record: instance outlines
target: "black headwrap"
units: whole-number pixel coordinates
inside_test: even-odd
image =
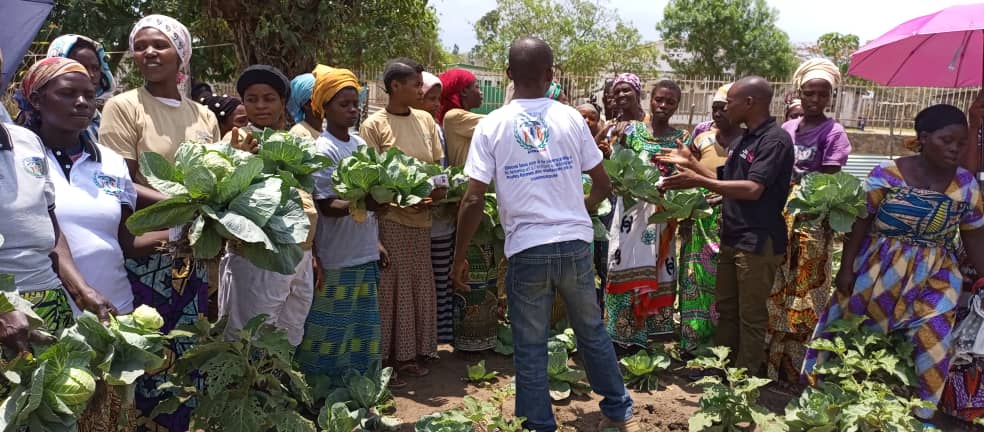
[[[270,86],[286,101],[290,95],[290,80],[278,69],[272,66],[266,65],[251,65],[240,76],[236,85],[237,91],[242,98],[247,89],[254,84],[266,84]]]
[[[213,95],[205,98],[200,102],[215,114],[220,123],[233,113],[238,106],[242,103],[239,99],[225,95]]]

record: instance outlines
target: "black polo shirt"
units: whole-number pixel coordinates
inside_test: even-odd
[[[793,143],[789,134],[780,127],[774,119],[770,119],[754,130],[746,131],[739,143],[730,147],[727,162],[719,170],[718,177],[722,180],[750,180],[764,185],[765,189],[759,199],[754,201],[727,198],[723,200],[721,235],[722,244],[744,251],[761,254],[763,246],[768,238],[772,239],[774,253],[784,255],[788,239],[787,229],[783,213],[789,194],[794,161]]]

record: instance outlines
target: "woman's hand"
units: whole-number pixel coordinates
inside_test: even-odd
[[[437,203],[445,199],[447,195],[448,188],[444,187],[434,188],[429,196],[429,197],[433,203]]]
[[[380,204],[373,198],[371,194],[366,196],[366,210],[371,211],[377,213],[382,213],[386,211],[390,207],[386,204]]]
[[[835,278],[834,283],[837,291],[841,296],[848,297],[852,294],[856,276],[853,271],[848,269],[842,263],[842,266],[839,270]]]
[[[379,257],[379,264],[382,269],[386,269],[390,266],[390,261],[388,252],[380,242],[378,245]]]
[[[660,150],[659,154],[654,155],[653,158],[660,163],[674,165],[685,168],[691,168],[697,161],[689,149],[678,141],[678,148],[664,148]]]
[[[239,128],[235,127],[231,130],[231,146],[234,148],[256,154],[259,149],[258,140],[253,136],[252,132],[246,132],[242,138],[240,137]]]
[[[110,315],[117,315],[118,311],[110,301],[100,293],[91,287],[85,287],[79,291],[75,299],[76,303],[81,309],[89,311],[96,315],[102,322],[107,322]]]

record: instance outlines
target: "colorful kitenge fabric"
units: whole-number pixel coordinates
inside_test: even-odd
[[[947,381],[939,402],[939,410],[949,415],[968,422],[984,417],[984,358],[975,358],[971,363],[952,366],[949,372]]]
[[[866,327],[884,333],[902,332],[913,344],[920,399],[938,404],[950,364],[949,352],[957,302],[961,288],[962,277],[959,271],[956,250],[957,231],[973,230],[984,226],[981,193],[972,173],[960,168],[945,193],[911,187],[907,185],[894,161],[888,161],[873,169],[865,183],[868,213],[874,215],[871,231],[863,242],[853,266],[856,276],[853,292],[848,297],[835,292],[815,331],[814,338],[829,336],[824,330],[830,323],[845,317],[858,316],[867,318]],[[821,352],[807,350],[803,371],[810,379],[815,366],[825,359]],[[917,410],[918,416],[926,418],[932,414],[927,410]]]
[[[208,279],[204,265],[182,258],[172,259],[168,254],[157,254],[143,258],[126,260],[127,275],[134,293],[134,306],[147,305],[156,309],[165,320],[161,331],[166,334],[179,325],[190,324],[202,318],[207,307]],[[190,403],[186,403],[172,414],[164,414],[152,419],[147,417],[161,401],[169,397],[169,393],[158,389],[159,385],[166,381],[166,372],[174,365],[173,360],[156,373],[148,373],[138,379],[135,402],[142,415],[137,420],[136,432],[170,432],[187,431],[192,407]],[[181,355],[193,345],[188,339],[171,340],[167,349],[173,352],[167,358]]]
[[[379,241],[389,253],[390,265],[381,272],[378,297],[382,337],[381,350],[383,361],[404,362],[414,360],[419,356],[431,356],[437,352],[436,297],[435,284],[432,277],[420,277],[420,270],[431,268],[430,253],[430,228],[409,227],[380,217],[379,222]]]
[[[450,278],[451,267],[453,256],[454,234],[443,237],[431,237],[431,259],[435,282],[435,287],[437,295],[437,343],[450,343],[454,341],[453,322],[453,291]]]
[[[40,316],[44,323],[45,329],[50,333],[54,334],[61,330],[74,325],[75,321],[70,299],[62,286],[60,285],[49,289],[22,293],[19,295],[32,304],[32,310]]]
[[[712,215],[701,219],[681,223],[679,234],[681,244],[679,257],[680,269],[678,280],[681,329],[681,349],[688,352],[693,352],[708,345],[712,340],[717,320],[714,308],[714,294],[716,282],[718,255],[720,251],[720,206],[714,206]]]
[[[640,202],[626,209],[620,197],[614,209],[613,223],[610,230],[609,269],[605,297],[605,304],[609,319],[607,325],[609,333],[614,341],[623,344],[647,345],[649,335],[673,334],[677,330],[674,320],[676,295],[675,222],[653,225],[648,223],[649,217],[657,211],[656,205]],[[653,156],[665,147],[677,147],[676,140],[686,141],[688,132],[680,130],[655,138],[644,123],[636,121],[625,126],[623,134],[617,141],[617,145]],[[661,167],[665,173],[670,173],[671,167]]]
[[[832,282],[833,231],[826,224],[820,225],[804,222],[791,231],[783,264],[779,267],[774,285],[768,301],[769,323],[767,338],[769,342],[768,375],[770,379],[797,382],[806,351],[804,344],[809,341],[820,317],[826,309],[831,294]],[[786,227],[794,227],[795,217],[785,212]],[[794,186],[790,200],[799,187]]]
[[[340,269],[324,269],[323,274],[323,284],[316,289],[310,312],[304,325],[304,338],[296,351],[295,360],[306,375],[322,375],[340,379],[348,368],[364,373],[367,367],[380,359],[380,347],[381,341],[378,296],[379,267],[376,261],[364,264]]]

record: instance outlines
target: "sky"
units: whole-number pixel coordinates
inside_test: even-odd
[[[862,43],[876,38],[901,23],[915,17],[931,13],[950,5],[957,4],[977,3],[982,0],[824,0],[815,3],[802,0],[766,0],[770,5],[779,11],[778,26],[789,34],[793,44],[813,42],[821,35],[828,32],[850,33],[858,35]],[[495,0],[431,0],[440,17],[440,36],[443,44],[449,49],[456,43],[462,52],[468,52],[476,43],[472,24],[497,5]],[[607,0],[622,18],[635,24],[646,40],[658,40],[659,36],[654,27],[661,18],[667,0]]]

